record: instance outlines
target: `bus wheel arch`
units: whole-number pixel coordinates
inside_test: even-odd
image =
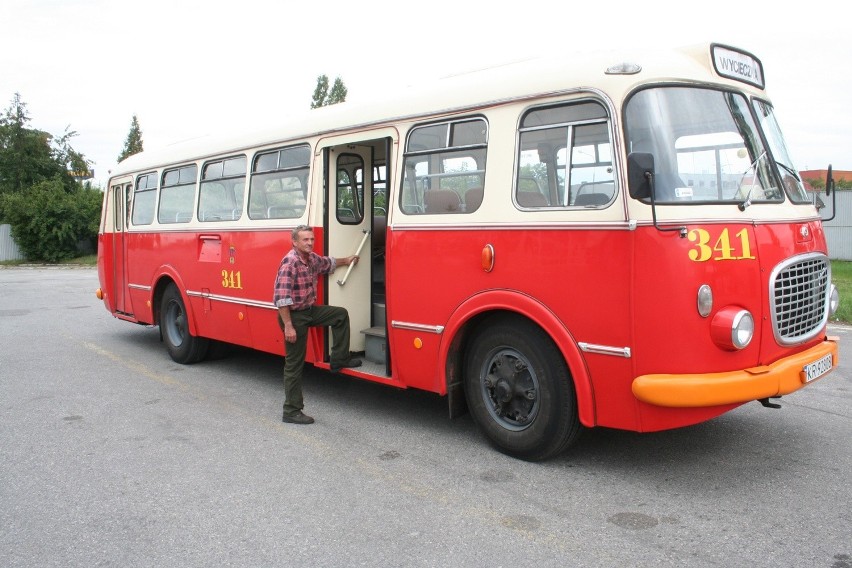
[[[494,312],[477,317],[465,337],[462,360],[462,379],[467,405],[479,428],[492,444],[501,451],[518,458],[533,461],[543,460],[559,454],[575,442],[581,431],[574,382],[567,364],[556,344],[542,328],[526,317],[510,312]]]
[[[205,359],[209,346],[209,340],[194,334],[189,309],[176,283],[168,278],[163,278],[157,284],[154,295],[154,305],[157,309],[156,320],[160,329],[161,340],[165,343],[170,356],[175,362],[183,364],[192,364]]]
[[[569,378],[573,381],[578,413],[581,424],[586,427],[593,427],[597,424],[593,388],[586,364],[578,345],[564,324],[546,307],[527,295],[507,290],[493,290],[472,296],[458,307],[445,325],[444,336],[448,341],[441,349],[440,356],[444,363],[445,393],[449,395],[451,418],[463,414],[465,409],[464,395],[461,391],[465,369],[464,358],[471,340],[486,325],[489,318],[500,317],[515,317],[525,320],[542,331],[555,345],[568,368]]]

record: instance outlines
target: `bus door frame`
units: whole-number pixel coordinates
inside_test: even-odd
[[[394,129],[383,129],[379,131],[321,139],[318,144],[317,154],[322,156],[324,204],[323,222],[325,229],[324,250],[322,254],[338,258],[358,253],[360,257],[359,263],[350,270],[348,266],[341,266],[327,278],[325,304],[345,307],[350,315],[350,351],[359,352],[366,350],[366,336],[361,332],[372,327],[372,275],[373,179],[374,165],[376,161],[375,148],[381,147],[387,155],[398,146],[398,132]],[[359,156],[363,162],[363,217],[358,224],[345,224],[339,221],[337,207],[337,174],[339,157],[346,154]],[[389,155],[384,158],[385,171],[390,172],[394,157]],[[328,353],[330,346],[328,334],[325,341]],[[387,179],[388,187],[391,182]]]
[[[127,283],[127,225],[129,218],[129,211],[131,200],[132,182],[120,182],[111,186],[112,198],[113,230],[112,242],[113,256],[113,286],[114,312],[126,315],[132,315],[132,305],[129,298]]]

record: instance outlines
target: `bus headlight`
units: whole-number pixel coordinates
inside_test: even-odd
[[[839,293],[835,285],[832,282],[829,297],[829,316],[833,316],[836,312],[839,306]]]
[[[754,335],[755,326],[753,317],[748,310],[734,306],[729,306],[720,310],[713,318],[711,324],[711,336],[713,340],[720,348],[731,351],[743,349],[748,346]]]

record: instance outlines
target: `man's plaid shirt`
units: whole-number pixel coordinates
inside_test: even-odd
[[[307,264],[293,248],[282,260],[278,270],[274,291],[273,303],[277,307],[287,306],[292,310],[297,311],[305,309],[313,305],[316,299],[316,285],[318,275],[334,272],[337,263],[334,258],[321,256],[313,252],[310,253]]]

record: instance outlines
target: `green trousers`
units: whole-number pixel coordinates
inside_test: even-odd
[[[290,311],[291,320],[297,335],[295,343],[285,342],[285,361],[283,374],[285,393],[284,413],[293,416],[304,408],[302,388],[302,376],[307,346],[308,328],[331,326],[333,342],[331,356],[332,366],[344,364],[349,359],[350,333],[350,324],[347,310],[343,307],[320,305],[297,311]],[[283,331],[283,323],[279,315],[279,325]]]

